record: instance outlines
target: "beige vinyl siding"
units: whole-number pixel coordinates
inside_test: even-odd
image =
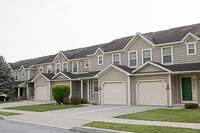
[[[148,76],[134,76],[133,79],[133,84],[131,98],[132,101],[130,102],[134,105],[136,105],[136,85],[139,81],[144,80],[161,80],[161,79],[167,84],[169,84],[169,79],[168,75],[152,75]]]
[[[36,70],[30,70],[30,79],[34,78],[36,75]]]
[[[23,81],[28,80],[28,70],[25,70],[25,76],[23,78],[21,74],[22,74],[22,70],[16,70],[18,74],[18,80],[16,81]],[[14,74],[14,73],[13,72],[13,74]]]
[[[150,64],[149,64],[145,66],[136,72],[137,73],[151,72],[165,72],[165,71],[161,69]]]
[[[100,83],[98,83],[102,86],[104,82],[106,82],[119,81],[125,83],[126,87],[126,104],[128,101],[128,94],[127,96],[128,92],[128,76],[127,76],[123,73],[119,71],[114,68],[111,68],[110,70],[101,76],[99,78]]]
[[[177,80],[177,76],[175,75],[171,75],[171,86],[172,100],[172,104],[178,103],[179,99],[180,100],[178,96],[176,95],[179,94],[180,96],[179,91],[179,84],[178,86],[179,82]]]
[[[72,81],[72,96],[81,96],[81,82],[79,81]]]

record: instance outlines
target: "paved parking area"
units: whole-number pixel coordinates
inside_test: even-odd
[[[12,116],[6,117],[10,120],[17,121],[22,121],[24,122],[37,124],[55,127],[61,128],[68,129],[88,123],[92,121],[103,121],[111,117],[118,116],[116,115],[121,115],[130,113],[139,112],[152,109],[158,108],[160,107],[146,106],[123,106],[103,105],[88,105],[87,107],[83,107],[70,109],[65,109],[52,111],[42,112],[33,113],[21,115]]]

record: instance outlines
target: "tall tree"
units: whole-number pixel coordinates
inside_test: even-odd
[[[3,56],[0,55],[0,92],[2,92],[6,94],[11,93],[13,93],[15,91],[14,86],[14,79],[11,72],[11,69],[8,64],[5,60]]]

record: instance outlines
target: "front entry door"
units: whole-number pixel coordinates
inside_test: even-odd
[[[182,77],[182,100],[185,101],[192,101],[192,88],[191,77]]]

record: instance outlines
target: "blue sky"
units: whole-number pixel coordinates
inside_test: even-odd
[[[186,0],[168,0],[166,1],[156,0],[92,0],[0,0],[0,54],[4,55],[4,56],[8,62],[13,62],[25,59],[54,54],[62,50],[66,50],[109,42],[115,39],[133,35],[137,32],[144,33],[167,29],[191,24],[200,23],[199,10],[200,1],[196,0],[190,0],[189,2]]]

